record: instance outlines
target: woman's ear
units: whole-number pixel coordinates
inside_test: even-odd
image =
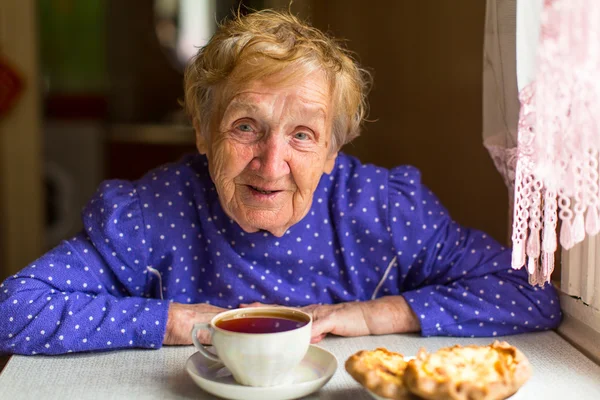
[[[338,155],[338,151],[328,156],[328,158],[325,162],[323,172],[330,175],[334,168],[336,159]]]
[[[199,153],[204,155],[207,153],[208,147],[207,137],[208,135],[203,134],[202,130],[201,129],[200,124],[197,119],[194,119],[193,126],[194,126],[196,142],[196,146],[199,152]]]

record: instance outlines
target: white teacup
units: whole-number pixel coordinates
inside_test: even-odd
[[[243,385],[265,387],[291,383],[291,372],[303,359],[310,345],[312,321],[311,315],[296,309],[280,307],[260,307],[236,309],[217,314],[209,323],[195,323],[191,334],[194,345],[203,356],[213,361],[223,363],[230,371],[237,382]],[[216,350],[216,356],[209,352],[198,340],[197,332],[202,329],[211,331],[212,343]]]

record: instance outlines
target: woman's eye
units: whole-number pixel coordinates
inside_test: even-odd
[[[241,124],[236,127],[241,131],[246,132],[252,132],[252,126],[249,124]]]
[[[309,139],[309,135],[307,133],[303,132],[298,132],[294,135],[295,139],[296,139],[304,141],[305,140]]]

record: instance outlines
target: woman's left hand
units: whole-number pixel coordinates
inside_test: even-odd
[[[311,343],[317,343],[329,333],[341,336],[362,336],[374,334],[387,334],[392,333],[415,332],[420,331],[420,325],[417,317],[402,296],[389,296],[375,300],[360,302],[350,302],[327,305],[311,305],[300,308],[306,312],[312,314],[313,322]],[[254,303],[250,304],[242,304],[241,307],[254,307],[267,306],[261,303]]]

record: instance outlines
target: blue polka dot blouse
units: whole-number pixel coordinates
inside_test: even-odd
[[[560,322],[560,308],[555,290],[548,284],[544,289],[529,286],[525,270],[510,269],[510,252],[484,233],[463,227],[453,221],[433,193],[420,183],[420,171],[407,165],[390,170],[363,163],[340,153],[333,173],[322,177],[308,215],[279,238],[263,232],[246,233],[223,212],[203,156],[193,155],[155,170],[134,182],[116,180],[104,182],[83,212],[84,231],[49,252],[0,285],[0,352],[27,354],[48,354],[126,348],[160,348],[164,337],[169,302],[206,303],[230,309],[254,301],[292,306],[364,300],[402,294],[419,318],[423,335],[496,336],[553,328]]]

